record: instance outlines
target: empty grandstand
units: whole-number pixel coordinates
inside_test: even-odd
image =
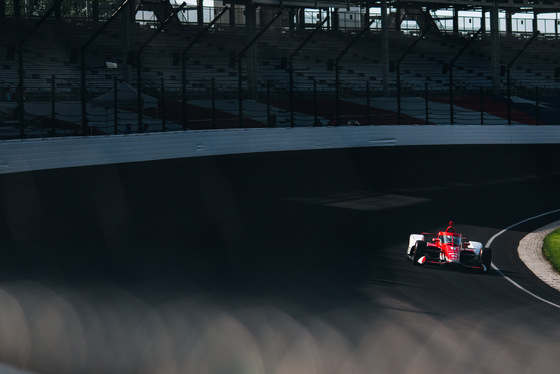
[[[210,6],[200,1],[183,5],[166,0],[90,1],[45,1],[30,2],[0,0],[0,96],[1,137],[110,134],[132,131],[156,131],[239,127],[304,126],[335,124],[555,124],[556,93],[560,85],[560,51],[558,47],[559,1],[504,0],[500,1],[336,1],[274,0],[215,2]]]

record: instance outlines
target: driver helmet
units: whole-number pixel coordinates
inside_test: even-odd
[[[450,232],[453,233],[455,232],[454,227],[453,228],[454,223],[455,222],[451,221],[449,223],[448,229],[447,227],[446,232]]]

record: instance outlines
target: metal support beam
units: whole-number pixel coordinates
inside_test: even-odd
[[[293,74],[294,70],[293,67],[293,59],[297,54],[311,39],[322,27],[329,19],[328,12],[327,13],[327,17],[314,28],[314,29],[291,54],[288,59],[289,81],[290,99],[289,97],[290,105],[290,121],[291,127],[295,127],[294,118],[294,87]]]
[[[381,50],[382,70],[382,74],[383,96],[388,98],[389,94],[389,67],[390,63],[389,58],[389,46],[388,25],[387,4],[387,0],[381,0]]]
[[[459,35],[459,15],[458,17],[459,10],[457,6],[454,6],[453,9],[453,17],[452,15],[453,21],[453,26],[452,24],[453,32],[453,36],[456,37]]]
[[[453,92],[454,88],[453,81],[453,68],[454,64],[458,58],[462,55],[482,31],[482,28],[480,28],[452,59],[448,65],[449,79],[449,85],[450,119],[450,124],[453,125],[454,123],[454,113]]]
[[[239,119],[239,127],[243,127],[243,106],[242,73],[242,60],[243,56],[248,49],[260,38],[265,31],[269,29],[272,25],[279,17],[282,13],[282,11],[278,11],[273,17],[247,44],[238,54],[237,58],[238,74],[238,105],[239,113],[238,111]]]
[[[162,132],[166,132],[166,117],[165,96],[165,84],[164,79],[165,78],[161,77],[160,99],[161,101],[160,108],[161,120],[162,128]]]
[[[117,77],[114,77],[113,81],[114,99],[114,108],[113,113],[114,119],[113,117],[114,132],[115,136],[118,132],[118,86]]]
[[[86,103],[87,99],[86,76],[86,63],[85,54],[87,49],[93,42],[114,20],[120,13],[124,10],[131,0],[125,0],[121,5],[101,27],[84,43],[80,49],[80,58],[81,80],[81,88],[80,92],[81,96],[81,112],[80,133],[85,134],[85,128],[87,120],[87,116]]]
[[[228,6],[224,6],[224,7],[216,17],[200,31],[181,53],[182,84],[182,126],[185,131],[187,127],[187,108],[186,101],[187,103],[186,86],[186,60],[188,51],[197,43],[210,28],[214,26],[221,17],[229,10]]]
[[[143,50],[167,25],[186,5],[186,2],[183,2],[179,7],[174,10],[150,36],[142,45],[138,48],[136,57],[137,67],[137,112],[138,132],[143,132],[144,130],[142,123],[143,104],[142,97],[142,80],[141,73],[142,69],[141,60],[141,55]]]
[[[527,48],[536,38],[540,33],[537,29],[531,37],[523,47],[513,58],[507,65],[506,69],[507,79],[507,107],[508,125],[511,125],[512,120],[511,119],[511,72],[510,74],[511,68],[517,59]]]
[[[202,26],[204,22],[203,15],[204,15],[203,0],[197,0],[197,24],[200,26]]]
[[[401,88],[400,69],[400,65],[402,61],[408,54],[416,45],[419,41],[423,39],[426,34],[431,30],[428,26],[416,40],[407,48],[399,58],[396,63],[397,77],[397,111],[398,119],[397,119],[399,126],[401,123]]]
[[[56,97],[56,86],[55,82],[56,78],[54,74],[52,74],[51,77],[51,126],[52,136],[55,136],[56,134],[55,121],[56,123],[56,101],[55,103]]]
[[[18,42],[18,85],[17,98],[19,114],[20,135],[23,139],[25,135],[25,129],[24,122],[25,120],[24,113],[25,115],[24,83],[23,49],[26,42],[40,27],[55,10],[60,7],[62,0],[56,0],[55,2],[47,11]]]
[[[500,44],[499,21],[499,9],[496,1],[490,9],[491,47],[491,57],[492,79],[492,92],[494,96],[500,96]]]
[[[340,125],[340,114],[339,95],[340,88],[339,65],[339,61],[346,53],[357,41],[365,32],[369,30],[371,25],[376,19],[371,19],[368,23],[350,42],[341,52],[335,59],[335,75],[336,109],[336,117],[337,125]]]

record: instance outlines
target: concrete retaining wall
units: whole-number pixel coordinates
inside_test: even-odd
[[[138,134],[91,137],[77,137],[4,141],[0,143],[0,173],[9,173],[57,168],[118,163],[231,154],[277,151],[310,150],[336,148],[388,146],[476,144],[545,144],[560,143],[560,127],[556,126],[378,126],[344,127],[251,129],[236,129]]]

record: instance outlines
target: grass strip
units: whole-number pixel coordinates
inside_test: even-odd
[[[555,269],[556,271],[560,273],[560,228],[547,235],[544,239],[543,246],[543,254],[549,261]]]

